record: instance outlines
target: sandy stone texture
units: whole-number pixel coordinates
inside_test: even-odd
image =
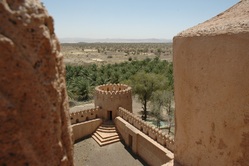
[[[225,12],[218,15],[218,16],[184,32],[174,38],[174,63],[175,109],[176,126],[175,143],[175,158],[181,165],[196,165],[207,166],[211,165],[228,166],[248,166],[249,150],[249,81],[248,73],[249,69],[249,1],[245,0],[240,2]]]
[[[0,131],[0,165],[50,165],[73,165],[72,153],[71,132],[69,127],[67,95],[65,87],[65,78],[64,80],[65,70],[63,64],[58,41],[54,33],[53,24],[53,20],[38,0],[1,0],[0,3],[0,95],[0,120],[1,124]]]
[[[178,34],[177,36],[181,37],[200,36],[214,36],[218,34],[233,34],[249,32],[249,19],[248,15],[249,9],[249,0],[243,0],[238,3],[227,10],[208,20],[200,24],[186,30]]]

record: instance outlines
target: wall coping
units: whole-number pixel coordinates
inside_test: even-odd
[[[128,122],[133,126],[137,128],[137,129],[141,131],[148,136],[156,141],[160,144],[166,147],[173,152],[174,150],[174,139],[167,134],[158,129],[158,128],[147,123],[141,119],[135,116],[132,113],[121,107],[119,107],[118,112],[118,116],[119,116]]]

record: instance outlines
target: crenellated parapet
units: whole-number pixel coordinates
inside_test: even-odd
[[[127,86],[129,85],[121,84],[105,84],[103,85],[97,86],[95,89],[95,98],[98,99],[100,98],[104,99],[105,97],[109,97],[116,98],[122,100],[124,96],[125,97],[128,97],[131,93],[131,87]]]
[[[118,112],[118,116],[119,116],[141,131],[145,134],[147,135],[151,138],[156,141],[163,146],[172,151],[174,151],[174,139],[170,137],[165,133],[158,129],[158,128],[147,123],[141,119],[135,116],[132,113],[121,107],[119,107]]]
[[[117,115],[117,111],[119,107],[125,108],[127,110],[131,112],[132,112],[132,88],[127,85],[123,84],[106,84],[98,86],[95,88],[94,103],[96,108],[97,106],[102,110],[104,119],[110,120],[115,118]],[[110,118],[110,113],[112,114]]]
[[[119,91],[119,92],[126,91],[130,91],[131,89],[132,88],[125,84],[102,84],[104,85],[97,86],[95,89],[99,91],[104,91],[108,92]]]
[[[93,109],[80,110],[82,111],[75,112],[70,114],[71,124],[74,124],[84,122],[86,121],[95,119],[100,117],[101,116],[99,108],[91,108]]]

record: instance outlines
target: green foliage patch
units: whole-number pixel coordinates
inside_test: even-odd
[[[153,73],[153,79],[159,80],[159,78],[165,78],[165,90],[173,91],[173,64],[165,60],[161,60],[157,57],[153,59],[148,58],[142,61],[136,61],[132,60],[128,62],[125,62],[117,64],[110,64],[98,66],[95,64],[84,66],[78,66],[66,65],[66,77],[67,89],[69,97],[74,100],[81,101],[86,101],[92,99],[93,95],[93,90],[96,86],[109,83],[128,83],[131,78],[135,75],[140,72],[147,73]]]

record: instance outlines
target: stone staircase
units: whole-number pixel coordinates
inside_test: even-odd
[[[104,146],[110,144],[120,141],[120,138],[118,134],[114,125],[115,124],[102,124],[95,132],[92,136],[92,137],[100,146]]]

